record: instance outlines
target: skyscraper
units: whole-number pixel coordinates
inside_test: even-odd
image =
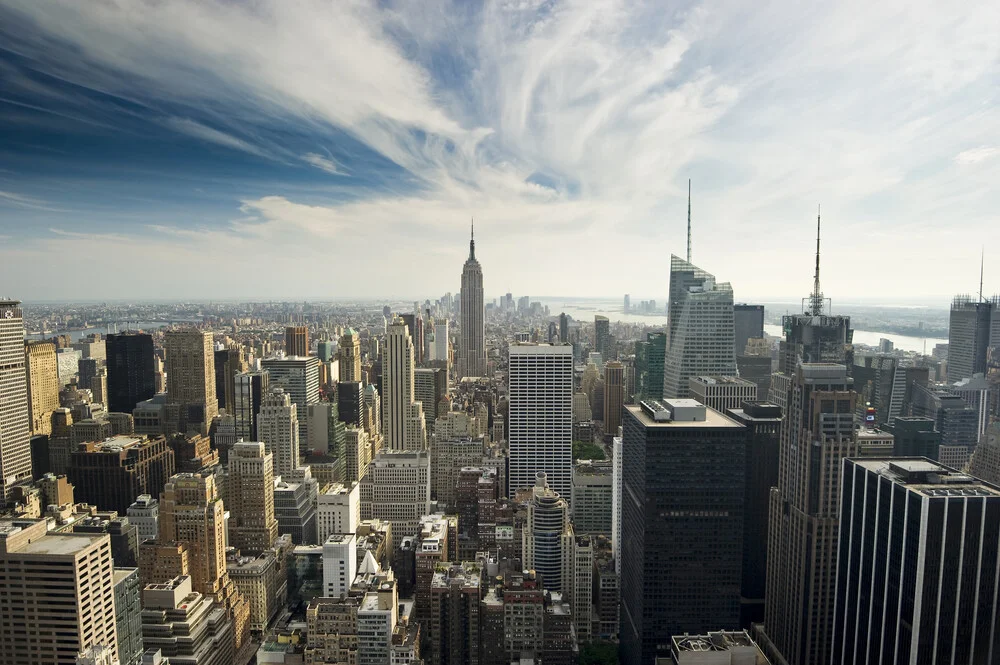
[[[605,364],[604,379],[604,409],[603,418],[605,434],[609,436],[617,436],[622,417],[622,408],[625,402],[624,367],[619,361],[612,361]]]
[[[265,451],[264,444],[259,442],[238,442],[229,453],[227,487],[228,507],[231,512],[229,527],[229,539],[232,546],[247,554],[258,554],[270,548],[278,537],[278,527],[274,507],[274,478],[273,455]]]
[[[151,335],[140,333],[109,334],[106,339],[108,400],[108,410],[112,412],[132,413],[138,403],[152,398],[156,392],[156,370],[154,360],[154,347]]]
[[[778,486],[771,490],[765,614],[766,650],[779,652],[789,664],[830,663],[830,650],[833,640],[833,599],[835,590],[838,519],[841,492],[840,469],[844,458],[859,455],[859,447],[854,426],[856,398],[846,366],[830,363],[808,363],[799,365],[792,380],[780,437]]]
[[[340,382],[360,382],[362,378],[360,334],[348,326],[339,342],[338,351],[340,362]]]
[[[59,398],[60,384],[58,375],[55,345],[49,342],[30,342],[25,345],[25,357],[28,382],[30,425],[32,434],[52,434],[52,413],[61,406]]]
[[[5,498],[9,497],[11,485],[31,477],[30,427],[27,378],[25,360],[23,315],[20,301],[0,299],[0,478],[3,484]]]
[[[610,334],[610,323],[607,317],[600,315],[595,315],[595,350],[601,354],[602,358],[606,360],[611,359],[609,346]]]
[[[486,372],[485,323],[485,310],[482,269],[475,256],[474,227],[470,243],[470,254],[464,265],[461,280],[460,336],[459,349],[459,376],[484,376]]]
[[[235,376],[234,415],[237,440],[258,441],[258,421],[261,405],[269,387],[269,373],[265,371],[242,372]]]
[[[76,501],[86,502],[103,510],[114,510],[123,516],[140,495],[157,494],[176,470],[175,452],[162,436],[148,438],[140,436],[117,436],[105,440],[81,444],[71,453],[66,475],[75,488]]]
[[[843,468],[835,619],[832,628],[832,663],[855,665],[884,662],[907,663],[993,663],[1000,654],[1000,633],[995,626],[998,607],[996,588],[1000,566],[1000,488],[922,458],[846,459]]]
[[[621,551],[615,555],[621,558],[621,658],[625,665],[651,665],[669,635],[712,630],[721,625],[737,626],[739,620],[744,506],[744,464],[746,429],[737,422],[690,399],[651,401],[623,408]]]
[[[690,394],[688,382],[691,376],[706,375],[735,376],[737,372],[734,349],[733,292],[729,283],[717,283],[715,277],[672,254],[671,263],[667,345],[664,374],[664,396],[668,398],[686,398]]]
[[[77,654],[100,644],[110,650],[114,662],[118,662],[115,619],[113,564],[110,539],[106,534],[47,533],[47,520],[34,522],[0,522],[0,609],[4,618],[0,625],[0,665],[46,665],[52,663],[76,663]],[[24,350],[18,349],[21,358]]]
[[[176,422],[171,416],[169,430],[185,432],[191,428],[207,435],[209,425],[218,412],[218,402],[216,393],[212,336],[210,332],[191,329],[165,332],[164,341],[168,403],[178,407]]]
[[[274,456],[274,475],[287,476],[299,468],[300,456],[299,425],[297,406],[282,388],[275,387],[263,398],[257,424],[258,436],[268,452]]]
[[[744,355],[748,339],[758,339],[764,337],[764,305],[734,304],[734,351],[737,356]]]
[[[290,396],[291,400],[297,407],[299,417],[299,439],[304,445],[308,440],[308,428],[306,415],[308,406],[319,401],[319,373],[320,359],[314,356],[302,357],[279,356],[262,360],[261,367],[269,373],[269,387],[280,387]]]
[[[390,450],[426,450],[426,425],[423,414],[423,404],[415,401],[414,368],[414,346],[407,327],[400,317],[395,317],[388,330],[383,363],[383,387],[382,402],[383,432],[385,439],[385,447]],[[435,409],[437,405],[427,405]]]
[[[968,296],[958,296],[952,302],[950,314],[947,370],[949,381],[954,382],[971,377],[978,373],[987,374],[989,360],[1000,366],[1000,333],[1000,297],[973,300]]]
[[[290,326],[285,328],[285,353],[289,356],[297,356],[304,357],[309,355],[308,327],[304,326]]]
[[[666,333],[659,331],[646,333],[646,340],[636,342],[636,357],[635,361],[636,381],[636,394],[642,398],[659,399],[663,397],[664,366],[666,350]]]
[[[572,477],[573,371],[573,351],[570,345],[514,344],[509,347],[508,401],[509,492],[512,497],[515,490],[533,487],[538,472],[545,472],[549,486],[563,497],[571,497]]]

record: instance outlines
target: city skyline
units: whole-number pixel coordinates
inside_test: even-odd
[[[87,280],[70,279],[69,256],[140,256],[171,261],[169,292],[158,292],[151,274],[121,280],[122,262],[89,262],[88,270],[110,299],[170,298],[378,297],[387,293],[456,291],[469,216],[479,221],[481,261],[490,270],[491,294],[545,291],[610,296],[658,281],[666,288],[664,258],[685,248],[686,178],[693,179],[693,262],[734,285],[736,301],[799,297],[808,292],[814,205],[824,204],[824,289],[842,301],[873,293],[896,300],[914,293],[945,306],[953,294],[975,292],[977,248],[1000,240],[992,215],[1000,196],[990,185],[1000,173],[1000,146],[982,142],[1000,129],[1000,113],[993,108],[998,46],[990,39],[1000,8],[986,2],[965,6],[961,15],[931,6],[867,8],[863,26],[850,4],[804,9],[780,2],[748,13],[735,6],[594,3],[385,6],[260,2],[251,7],[223,2],[149,4],[133,13],[122,5],[8,0],[0,10],[0,64],[6,92],[0,103],[0,282],[20,285],[11,295],[27,302],[93,297]],[[610,275],[551,269],[597,250],[629,257]],[[381,269],[366,270],[368,252],[338,252],[342,275],[335,285],[321,278],[330,246],[377,247]],[[876,285],[858,263],[889,260],[893,266]],[[254,256],[270,268],[248,276],[242,265]],[[997,270],[986,263],[986,292],[996,292]],[[407,270],[418,255],[423,269]]]

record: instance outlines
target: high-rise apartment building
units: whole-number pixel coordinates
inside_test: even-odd
[[[55,345],[49,342],[29,342],[24,346],[29,399],[28,403],[31,431],[33,435],[41,434],[48,435],[52,433],[52,413],[61,406],[59,398],[60,384],[57,366]]]
[[[360,333],[348,327],[339,341],[338,351],[340,362],[340,381],[345,382],[362,382],[361,351]]]
[[[605,435],[616,436],[621,423],[622,411],[625,401],[625,369],[622,363],[615,361],[607,362],[604,369],[604,411],[603,418]]]
[[[433,572],[428,597],[430,606],[428,614],[426,641],[429,653],[425,652],[424,657],[433,665],[465,663],[472,665],[480,665],[481,612],[483,566],[477,562],[440,564]]]
[[[297,406],[299,434],[299,441],[304,445],[308,440],[308,421],[306,417],[308,405],[319,402],[319,373],[320,359],[314,356],[298,357],[279,357],[263,359],[260,366],[269,373],[269,388],[280,387],[290,396],[292,402]],[[307,452],[301,449],[299,454]]]
[[[852,665],[886,662],[907,663],[992,663],[1000,653],[1000,631],[995,627],[999,601],[995,592],[1000,568],[1000,488],[922,458],[845,459],[842,472],[841,519],[837,565],[835,614],[831,630],[833,663]]]
[[[186,663],[192,665],[228,665],[235,662],[234,621],[228,617],[225,607],[214,603],[212,597],[193,588],[191,576],[182,575],[157,583],[146,585],[142,593],[143,612],[142,617],[143,640],[147,650],[154,650],[149,657],[149,665],[159,665],[157,658],[162,657],[165,661]]]
[[[725,413],[727,410],[739,408],[746,401],[757,401],[757,384],[734,376],[698,376],[690,378],[689,383],[690,397],[714,410]]]
[[[470,243],[470,254],[464,265],[461,280],[460,328],[458,370],[460,376],[484,376],[486,372],[485,319],[485,308],[482,269],[475,255],[474,230]]]
[[[734,351],[737,356],[744,355],[748,340],[764,338],[764,306],[740,303],[734,305]]]
[[[48,533],[47,520],[0,522],[0,622],[0,665],[48,665],[54,663],[75,663],[78,654],[94,646],[103,645],[118,662],[115,619],[113,563],[109,536],[101,534]],[[18,355],[23,359],[23,349],[18,349]]]
[[[663,391],[664,367],[666,348],[666,333],[659,331],[647,333],[645,341],[636,342],[636,357],[635,361],[636,381],[636,395],[642,398],[655,399],[662,399]]]
[[[573,378],[573,351],[570,345],[516,344],[509,347],[508,399],[509,403],[508,440],[510,465],[509,476],[509,495],[513,496],[514,490],[533,487],[538,472],[545,472],[549,486],[563,497],[571,497],[572,472]]]
[[[419,529],[420,517],[430,513],[431,486],[430,479],[430,457],[427,451],[398,451],[384,450],[375,456],[360,484],[360,516],[362,520],[379,519],[391,522],[394,533],[413,534]]]
[[[667,345],[664,375],[664,396],[668,398],[685,398],[689,396],[689,379],[693,376],[706,375],[737,376],[734,348],[733,291],[729,282],[719,283],[714,276],[672,254],[671,263]]]
[[[5,498],[9,498],[12,485],[31,477],[30,426],[27,377],[25,361],[23,315],[20,301],[0,299],[0,478],[3,484]]]
[[[287,476],[300,467],[300,456],[298,410],[290,395],[281,388],[276,387],[267,392],[262,401],[257,425],[259,440],[265,444],[267,452],[274,455],[274,474],[280,476]]]
[[[124,516],[140,495],[158,494],[176,469],[175,453],[164,437],[115,436],[101,441],[92,441],[81,444],[71,453],[66,475],[75,488],[75,500],[97,506],[100,510],[113,510]]]
[[[258,554],[272,547],[278,536],[278,524],[275,517],[274,502],[274,478],[273,455],[266,452],[264,444],[259,442],[237,442],[230,451],[228,463],[228,476],[226,480],[227,507],[231,513],[229,524],[229,544],[245,554]]]
[[[304,326],[290,326],[285,328],[285,352],[286,356],[295,356],[304,357],[309,356],[310,349],[308,335],[308,327]]]
[[[622,485],[621,550],[614,555],[621,558],[621,661],[628,665],[652,665],[667,635],[715,629],[719,625],[736,626],[739,620],[744,502],[746,428],[737,422],[690,399],[651,401],[624,407],[622,455]]]
[[[950,313],[947,370],[948,378],[952,382],[971,377],[978,373],[987,374],[989,363],[991,356],[995,364],[1000,364],[1000,336],[1000,297],[973,299],[967,296],[959,296],[953,300]]]
[[[389,327],[386,339],[386,346],[383,358],[382,411],[385,446],[388,450],[426,450],[426,427],[423,414],[425,406],[415,400],[414,359],[414,346],[407,327],[400,318],[396,317]],[[437,405],[426,405],[435,409]]]
[[[207,434],[209,425],[218,412],[218,399],[216,395],[213,340],[210,331],[186,330],[167,331],[164,335],[164,342],[168,403],[179,408],[175,420],[172,416],[168,418],[168,430],[184,432],[191,429]]]
[[[234,410],[233,414],[235,421],[236,434],[237,440],[258,441],[258,419],[261,406],[269,387],[269,373],[265,371],[241,372],[235,376]]]
[[[833,639],[833,604],[836,574],[836,557],[841,494],[840,471],[844,458],[859,455],[859,445],[854,425],[856,397],[846,366],[830,363],[805,363],[798,366],[792,380],[780,436],[778,486],[771,490],[765,612],[765,638],[761,642],[766,651],[779,653],[789,664],[828,663]]]
[[[131,413],[139,403],[152,398],[156,393],[156,372],[153,341],[151,335],[140,333],[109,334],[106,339],[108,398],[108,410],[114,412]]]

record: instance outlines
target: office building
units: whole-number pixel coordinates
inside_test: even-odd
[[[224,606],[214,603],[212,597],[194,589],[192,577],[184,575],[175,577],[160,583],[147,584],[142,592],[143,604],[142,622],[143,642],[148,654],[150,650],[158,651],[161,657],[172,663],[177,662],[189,665],[228,665],[235,662],[236,653],[234,621],[228,617]]]
[[[595,320],[594,324],[595,328],[595,351],[600,354],[602,358],[607,359],[611,358],[610,339],[610,322],[607,317],[600,315],[595,315]]]
[[[621,662],[630,665],[651,665],[666,635],[707,631],[718,625],[737,626],[740,614],[745,478],[746,428],[736,421],[691,399],[641,402],[638,406],[626,406],[623,424],[621,550],[614,555],[621,558]]]
[[[446,373],[450,374],[451,364],[451,357],[449,341],[449,323],[447,319],[443,319],[435,321],[434,340],[434,359],[445,364]]]
[[[563,554],[565,549],[569,548],[573,538],[573,531],[569,516],[569,506],[567,501],[549,487],[544,472],[539,472],[528,505],[526,526],[522,533],[525,568],[537,572],[545,589],[557,591],[563,589]]]
[[[969,472],[976,477],[992,484],[1000,485],[1000,422],[992,424],[988,430],[985,438],[977,447],[970,461]]]
[[[757,385],[752,382],[732,376],[698,376],[689,378],[689,388],[691,398],[713,409],[724,413],[730,409],[737,409],[746,401],[757,401]]]
[[[430,513],[431,486],[430,481],[430,457],[427,451],[401,451],[383,450],[375,456],[360,484],[360,516],[362,520],[379,519],[391,522],[394,532],[404,534],[415,533],[419,527],[421,517]]]
[[[142,639],[141,600],[141,586],[138,568],[116,568],[113,573],[114,605],[117,649],[120,665],[142,665],[142,658],[144,651]]]
[[[647,333],[645,341],[636,342],[636,357],[635,361],[636,381],[636,395],[641,398],[661,399],[663,392],[663,382],[666,347],[666,333],[658,331]]]
[[[350,427],[345,430],[344,482],[359,482],[366,474],[373,455],[372,443],[366,430],[355,427]]]
[[[338,351],[340,362],[340,381],[345,382],[362,382],[361,363],[361,343],[359,333],[351,328],[347,328],[339,342]]]
[[[127,513],[130,523],[136,526],[138,539],[140,544],[146,540],[156,539],[158,536],[159,502],[149,494],[140,494],[128,508]]]
[[[988,372],[988,361],[991,356],[996,358],[1000,344],[1000,297],[972,299],[968,296],[957,296],[952,303],[950,313],[947,370],[949,381],[954,382]]]
[[[273,455],[266,452],[264,444],[257,442],[239,442],[230,450],[226,483],[227,507],[230,511],[229,526],[229,544],[245,554],[258,554],[270,548],[278,538],[278,524],[275,517],[274,504],[274,476]]]
[[[695,635],[688,634],[672,636],[670,640],[670,660],[665,655],[662,660],[669,665],[764,665],[771,665],[767,658],[750,636],[746,630],[738,631],[719,630]]]
[[[311,469],[307,465],[290,476],[275,479],[274,492],[275,514],[278,524],[278,530],[281,535],[290,534],[294,544],[316,544],[316,505],[318,501],[318,489],[316,481],[311,477]]]
[[[339,353],[338,342],[331,340],[319,340],[317,343],[317,356],[323,363],[327,363],[331,361],[336,357],[339,357]]]
[[[57,368],[55,345],[49,342],[27,342],[24,347],[29,399],[28,401],[31,435],[43,434],[48,435],[52,433],[52,413],[61,406],[59,398],[60,384]]]
[[[285,356],[292,356],[305,357],[310,355],[310,348],[308,336],[308,328],[305,326],[290,326],[285,328]]]
[[[664,396],[668,398],[685,398],[689,396],[689,379],[693,376],[737,376],[734,348],[733,291],[729,283],[718,283],[714,276],[676,256],[671,256],[670,291],[667,344],[664,375]]]
[[[0,662],[4,665],[47,665],[51,663],[74,663],[77,655],[93,646],[102,645],[109,649],[116,660],[119,656],[116,643],[113,562],[109,536],[103,534],[47,533],[47,521],[0,521],[0,623]],[[23,360],[23,348],[17,348],[18,356]]]
[[[626,398],[625,385],[625,370],[623,364],[617,361],[612,361],[605,364],[604,375],[604,411],[603,415],[604,431],[607,436],[616,436],[621,423],[622,411]]]
[[[423,405],[415,401],[414,376],[414,346],[408,330],[402,319],[397,316],[389,326],[383,363],[382,403],[383,432],[385,440],[385,447],[389,450],[426,450],[426,425],[423,420]],[[427,405],[430,410],[437,405]]]
[[[101,441],[91,441],[80,445],[71,455],[66,474],[69,481],[75,486],[75,500],[92,504],[103,510],[114,510],[123,516],[140,495],[150,495],[158,493],[176,470],[175,454],[163,436],[153,437],[118,436]]]
[[[356,537],[354,531],[349,533],[334,533],[327,536],[323,543],[323,596],[330,598],[339,598],[346,595],[352,584],[357,573],[357,550]]]
[[[609,461],[580,460],[574,466],[571,498],[573,527],[577,534],[601,534],[610,535],[612,531],[612,521],[613,463]]]
[[[258,428],[258,418],[263,399],[269,388],[269,373],[265,371],[239,372],[234,379],[234,407],[233,414],[235,421],[235,435],[237,440],[254,441],[259,440]]]
[[[572,347],[568,345],[516,344],[509,347],[508,405],[509,497],[517,490],[534,486],[537,472],[545,472],[549,486],[563,497],[571,497],[572,471],[573,360]]]
[[[840,505],[840,471],[844,457],[856,457],[860,452],[854,425],[856,396],[844,365],[829,363],[807,363],[798,365],[792,382],[780,436],[778,485],[771,491],[765,610],[765,634],[761,644],[767,652],[781,654],[788,663],[829,662],[833,633],[833,601],[836,573],[835,567]],[[812,556],[802,556],[807,550]]]
[[[307,417],[309,421],[308,432],[309,439],[308,446],[309,453],[322,455],[336,459],[338,467],[336,471],[338,477],[342,477],[342,467],[344,460],[344,450],[346,439],[346,426],[340,419],[338,407],[336,402],[320,402],[308,406]]]
[[[318,497],[317,516],[317,536],[318,542],[324,542],[332,534],[352,534],[357,531],[360,520],[360,487],[357,481],[345,484],[339,482],[330,484]]]
[[[338,416],[343,423],[349,427],[366,427],[366,412],[364,390],[364,384],[360,382],[348,382],[340,381],[337,387],[337,404]]]
[[[983,376],[978,374],[970,378],[964,378],[952,385],[951,389],[954,394],[962,398],[971,409],[975,411],[977,424],[976,435],[976,442],[982,439],[991,420],[991,411],[994,399],[994,393],[1000,391],[1000,387],[992,383]],[[996,360],[1000,365],[1000,357]],[[1000,338],[997,343],[1000,345]]]
[[[287,476],[300,467],[299,427],[297,405],[282,388],[274,387],[263,398],[257,424],[259,440],[264,443],[268,453],[274,455],[274,471],[276,476]]]
[[[922,458],[884,458],[880,459],[847,459],[843,466],[840,500],[841,524],[837,557],[836,600],[832,633],[832,663],[854,664],[886,662],[915,663],[993,663],[1000,651],[1000,634],[995,627],[998,601],[995,591],[1000,565],[1000,488]]]
[[[443,368],[415,368],[414,373],[414,399],[421,404],[428,432],[433,432],[439,406],[447,396],[448,392],[447,371]]]
[[[778,484],[779,444],[782,415],[780,407],[764,402],[753,402],[747,401],[738,408],[728,410],[726,415],[747,428],[747,440],[745,460],[744,520],[743,537],[743,561],[741,591],[741,610],[740,627],[749,628],[752,623],[763,623],[767,568],[767,548],[770,490]]]
[[[461,280],[461,299],[459,327],[458,377],[474,377],[485,376],[487,372],[485,332],[485,308],[482,269],[475,255],[474,230],[470,242],[470,255],[464,265]]]
[[[232,415],[235,409],[235,392],[236,388],[235,377],[247,369],[239,348],[231,347],[229,348],[218,348],[214,351],[213,356],[217,402],[219,411],[224,410]]]
[[[262,360],[261,367],[269,373],[269,388],[281,387],[297,407],[299,435],[299,440],[304,446],[308,441],[307,421],[306,416],[308,405],[319,402],[319,369],[320,361],[316,356],[300,357],[279,356]],[[300,454],[306,452],[300,449]]]
[[[483,567],[478,562],[442,563],[434,572],[430,582],[429,597],[430,608],[425,643],[427,650],[424,655],[432,665],[459,664],[479,665],[480,661],[482,579]]]
[[[916,416],[901,416],[894,419],[893,424],[885,426],[886,431],[894,436],[894,446],[892,456],[899,457],[925,457],[934,461],[938,461],[941,442],[941,433],[935,429],[935,421],[931,418]]]
[[[249,630],[258,636],[264,633],[275,618],[279,611],[287,607],[287,579],[285,555],[291,548],[291,538],[284,535],[274,547],[254,556],[239,556],[234,552],[227,553],[227,573],[242,596],[247,600],[250,608],[249,621]]]
[[[2,479],[5,498],[9,499],[12,485],[31,477],[30,425],[28,395],[28,382],[25,361],[23,314],[19,301],[0,299],[0,475]]]
[[[734,305],[734,351],[737,356],[745,355],[746,346],[750,339],[764,338],[764,306],[740,303]]]
[[[176,330],[164,332],[164,349],[166,357],[167,389],[168,404],[177,407],[176,419],[173,415],[168,417],[168,431],[173,432],[185,432],[190,429],[207,434],[209,425],[218,412],[218,402],[216,393],[212,336],[210,332],[195,330]]]

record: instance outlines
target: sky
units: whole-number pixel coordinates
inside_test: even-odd
[[[458,290],[473,217],[486,294],[661,297],[668,291],[670,253],[685,254],[688,179],[692,182],[693,263],[733,284],[737,300],[800,298],[812,287],[817,206],[823,205],[823,291],[835,299],[946,303],[953,294],[978,290],[981,248],[986,247],[986,292],[1000,292],[1000,2],[971,0],[957,5],[935,1],[806,3],[790,0],[688,2],[399,0],[0,0],[0,295],[26,300],[433,297]]]

